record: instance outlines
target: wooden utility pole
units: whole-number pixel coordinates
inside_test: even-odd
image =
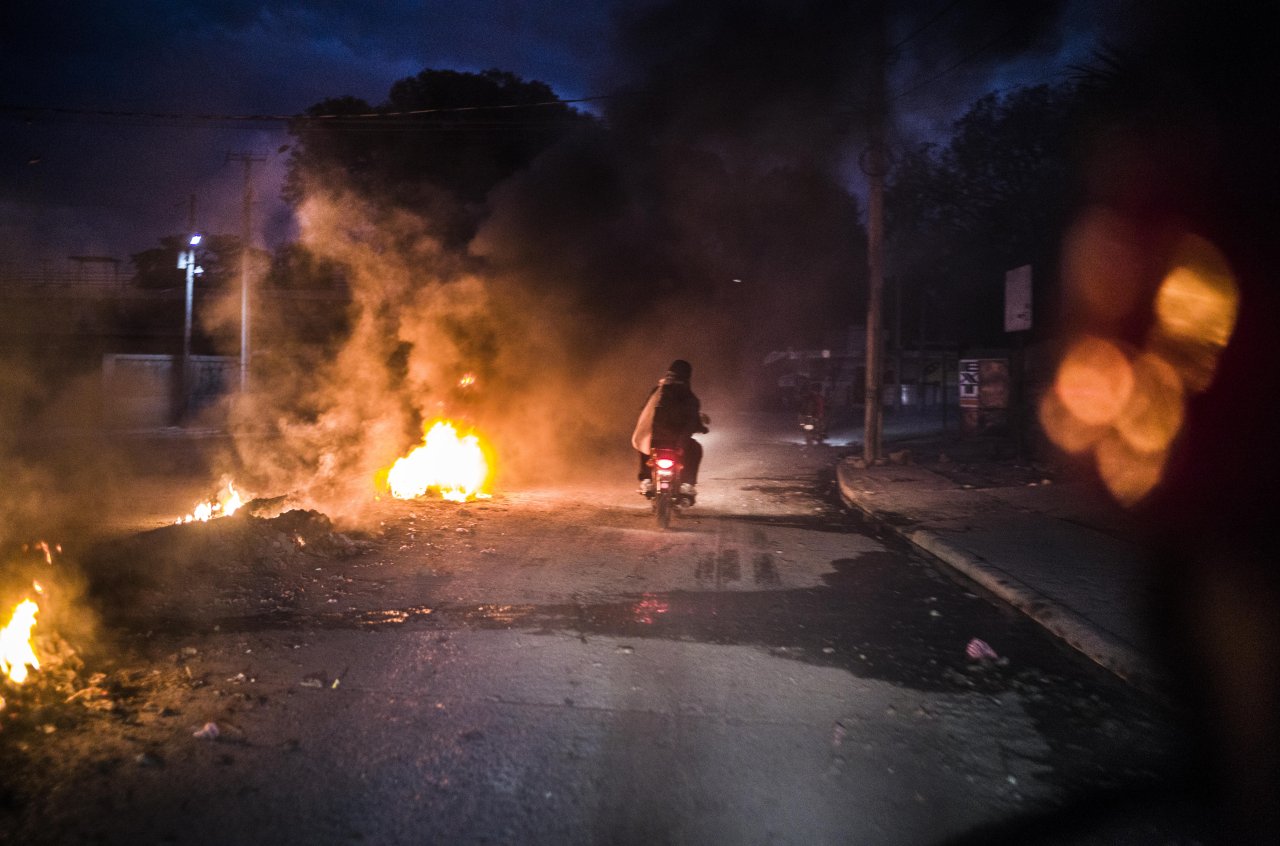
[[[239,378],[241,394],[248,393],[248,369],[250,354],[250,297],[252,210],[253,199],[252,166],[254,162],[266,162],[265,157],[253,155],[249,153],[228,153],[227,161],[241,161],[244,166],[244,189],[242,221],[241,272],[241,334]]]
[[[869,181],[867,224],[869,287],[866,333],[866,361],[863,460],[869,466],[881,459],[882,413],[883,351],[882,326],[884,275],[884,181],[886,173],[885,127],[887,106],[885,87],[885,18],[882,9],[878,9],[873,25],[872,65],[869,118],[869,143],[863,166]]]

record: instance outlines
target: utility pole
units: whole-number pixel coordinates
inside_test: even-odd
[[[191,345],[193,324],[194,277],[204,271],[197,264],[196,249],[202,237],[195,230],[196,197],[193,193],[190,197],[188,221],[187,250],[179,253],[177,267],[185,271],[185,299],[183,345],[179,379],[179,392],[176,404],[176,422],[183,423],[189,411],[192,389]]]
[[[884,181],[886,173],[885,127],[887,107],[885,85],[885,19],[883,8],[878,5],[873,23],[872,73],[870,97],[869,142],[866,156],[862,166],[869,180],[867,229],[869,285],[866,338],[866,361],[863,460],[868,467],[881,458],[883,354],[882,323],[884,276]]]
[[[228,153],[227,161],[238,161],[244,164],[244,191],[242,221],[241,270],[241,333],[240,356],[240,391],[242,395],[248,392],[248,369],[250,354],[250,254],[252,227],[252,209],[253,199],[252,166],[255,162],[266,162],[266,157],[243,153]]]

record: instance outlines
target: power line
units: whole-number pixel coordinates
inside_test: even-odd
[[[610,99],[618,95],[599,95],[590,97],[556,99],[527,103],[457,106],[383,112],[313,114],[232,114],[136,111],[0,104],[0,113],[14,114],[29,117],[40,114],[50,114],[62,116],[197,122],[255,122],[259,123],[282,122],[317,122],[363,120],[373,121],[400,118],[484,111],[502,111],[578,104]]]
[[[893,101],[906,97],[919,91],[980,56],[1001,42],[1020,27],[1030,15],[1024,15],[1016,19],[1013,24],[974,50],[966,54],[956,61],[939,72],[922,81],[890,96],[888,100]]]
[[[961,2],[961,0],[951,0],[915,29],[890,47],[889,54],[895,53],[898,49],[918,36],[949,12]]]

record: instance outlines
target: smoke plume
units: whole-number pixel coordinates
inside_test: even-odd
[[[619,20],[615,66],[606,81],[618,91],[598,120],[584,123],[490,191],[464,245],[441,235],[452,198],[439,186],[412,210],[334,181],[332,169],[312,180],[298,211],[302,242],[311,251],[346,268],[352,295],[349,330],[340,349],[302,369],[265,366],[252,403],[239,409],[239,461],[273,489],[289,489],[331,514],[351,513],[351,504],[371,500],[374,475],[418,440],[423,422],[444,414],[472,421],[494,442],[506,482],[600,472],[601,463],[627,458],[630,427],[647,391],[673,358],[684,357],[695,365],[695,388],[712,414],[747,404],[764,356],[774,348],[842,345],[849,327],[859,324],[866,252],[859,207],[846,176],[862,145],[875,4],[814,0],[804,3],[682,2],[649,7]],[[1021,44],[1054,14],[1050,9],[1019,20]],[[942,40],[948,45],[975,37],[966,22]],[[475,388],[463,391],[457,381],[470,372]]]

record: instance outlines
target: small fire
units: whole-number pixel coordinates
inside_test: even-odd
[[[28,676],[28,668],[39,670],[40,664],[30,642],[31,631],[35,625],[38,608],[37,604],[29,599],[24,599],[15,609],[9,622],[0,632],[0,675],[6,676],[15,684],[23,684]]]
[[[243,506],[244,502],[241,495],[229,481],[224,491],[220,492],[216,499],[200,503],[195,508],[193,512],[175,521],[175,525],[195,522],[206,522],[214,518],[232,515]]]
[[[474,432],[460,437],[453,423],[439,419],[426,431],[423,444],[395,462],[387,476],[387,484],[393,496],[400,499],[413,499],[424,495],[429,490],[436,490],[444,500],[464,502],[472,498],[488,498],[482,490],[490,474],[489,463],[478,437]]]
[[[55,544],[51,546],[48,542],[42,540],[34,544],[23,544],[23,551],[37,551],[42,554],[46,563],[52,565],[55,553],[60,555],[63,550],[61,544]]]

